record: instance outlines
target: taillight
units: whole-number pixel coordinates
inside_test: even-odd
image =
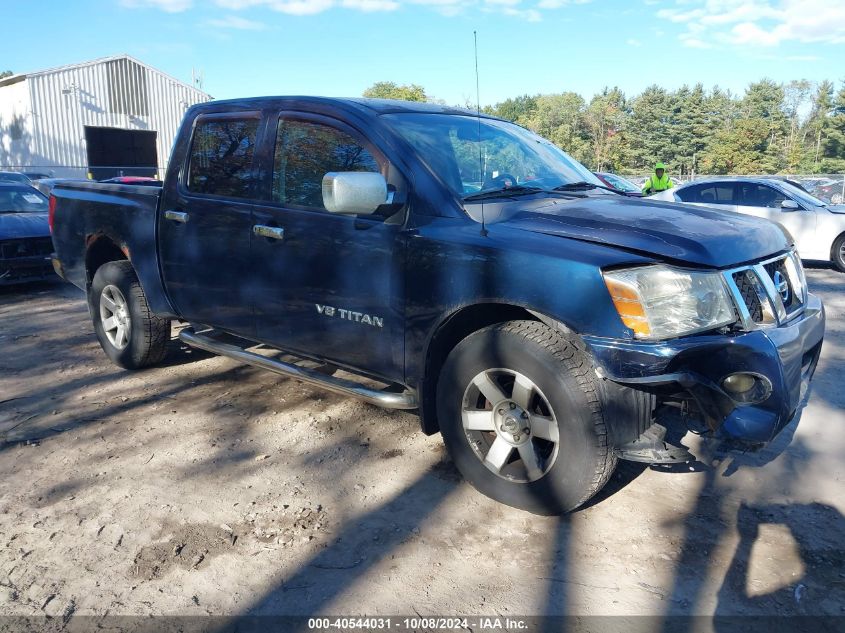
[[[56,204],[56,197],[51,194],[49,198],[49,202],[48,223],[51,235],[53,232],[54,223],[54,219]]]

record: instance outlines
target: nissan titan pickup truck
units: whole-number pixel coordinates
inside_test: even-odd
[[[418,411],[424,434],[440,433],[457,468],[477,490],[501,502],[539,514],[560,514],[581,506],[606,484],[620,458],[662,465],[694,458],[668,439],[680,424],[743,446],[764,446],[795,416],[819,358],[825,325],[823,305],[809,290],[792,238],[776,223],[737,214],[625,196],[608,189],[583,166],[548,141],[513,123],[448,107],[383,100],[272,97],[204,103],[190,108],[183,120],[161,188],[76,182],[57,185],[48,204],[56,272],[85,292],[97,338],[109,359],[128,370],[155,365],[166,356],[174,320],[184,324],[177,336],[183,343],[385,407]]]

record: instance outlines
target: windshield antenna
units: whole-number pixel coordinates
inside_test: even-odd
[[[482,138],[481,126],[480,103],[479,75],[478,68],[477,31],[473,30],[474,42],[475,66],[476,83],[477,111],[478,135],[478,148],[480,175],[482,187],[484,180],[484,165],[481,142]],[[484,201],[480,199],[481,207],[481,236],[486,237],[488,233],[486,229],[484,211]]]

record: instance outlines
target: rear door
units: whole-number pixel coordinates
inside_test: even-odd
[[[675,194],[684,202],[704,206],[712,207],[727,211],[736,211],[735,198],[735,190],[734,183],[729,181],[723,182],[710,182],[691,185],[678,190]]]
[[[325,173],[343,171],[381,172],[394,190],[401,178],[382,153],[363,134],[336,119],[300,113],[283,113],[267,127],[267,136],[272,138],[271,181],[266,183],[268,202],[255,206],[255,228],[253,233],[251,267],[260,273],[252,278],[257,336],[260,341],[395,380],[402,380],[403,335],[400,249],[398,245],[405,210],[390,215],[356,216],[330,214],[322,204],[322,180]]]
[[[178,178],[169,180],[162,198],[159,216],[159,256],[166,289],[177,312],[189,321],[210,325],[246,336],[254,336],[254,321],[246,279],[251,272],[250,251],[253,201],[256,189],[255,150],[262,119],[258,111],[203,115],[195,120],[186,163]]]

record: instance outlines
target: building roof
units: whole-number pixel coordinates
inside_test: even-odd
[[[0,87],[14,84],[25,80],[30,77],[41,76],[64,71],[71,69],[97,65],[113,61],[124,59],[131,61],[151,71],[167,77],[169,80],[206,95],[209,99],[213,98],[210,95],[192,85],[171,76],[127,54],[121,54],[97,59],[84,62],[72,64],[24,73],[16,74],[0,80]]]

